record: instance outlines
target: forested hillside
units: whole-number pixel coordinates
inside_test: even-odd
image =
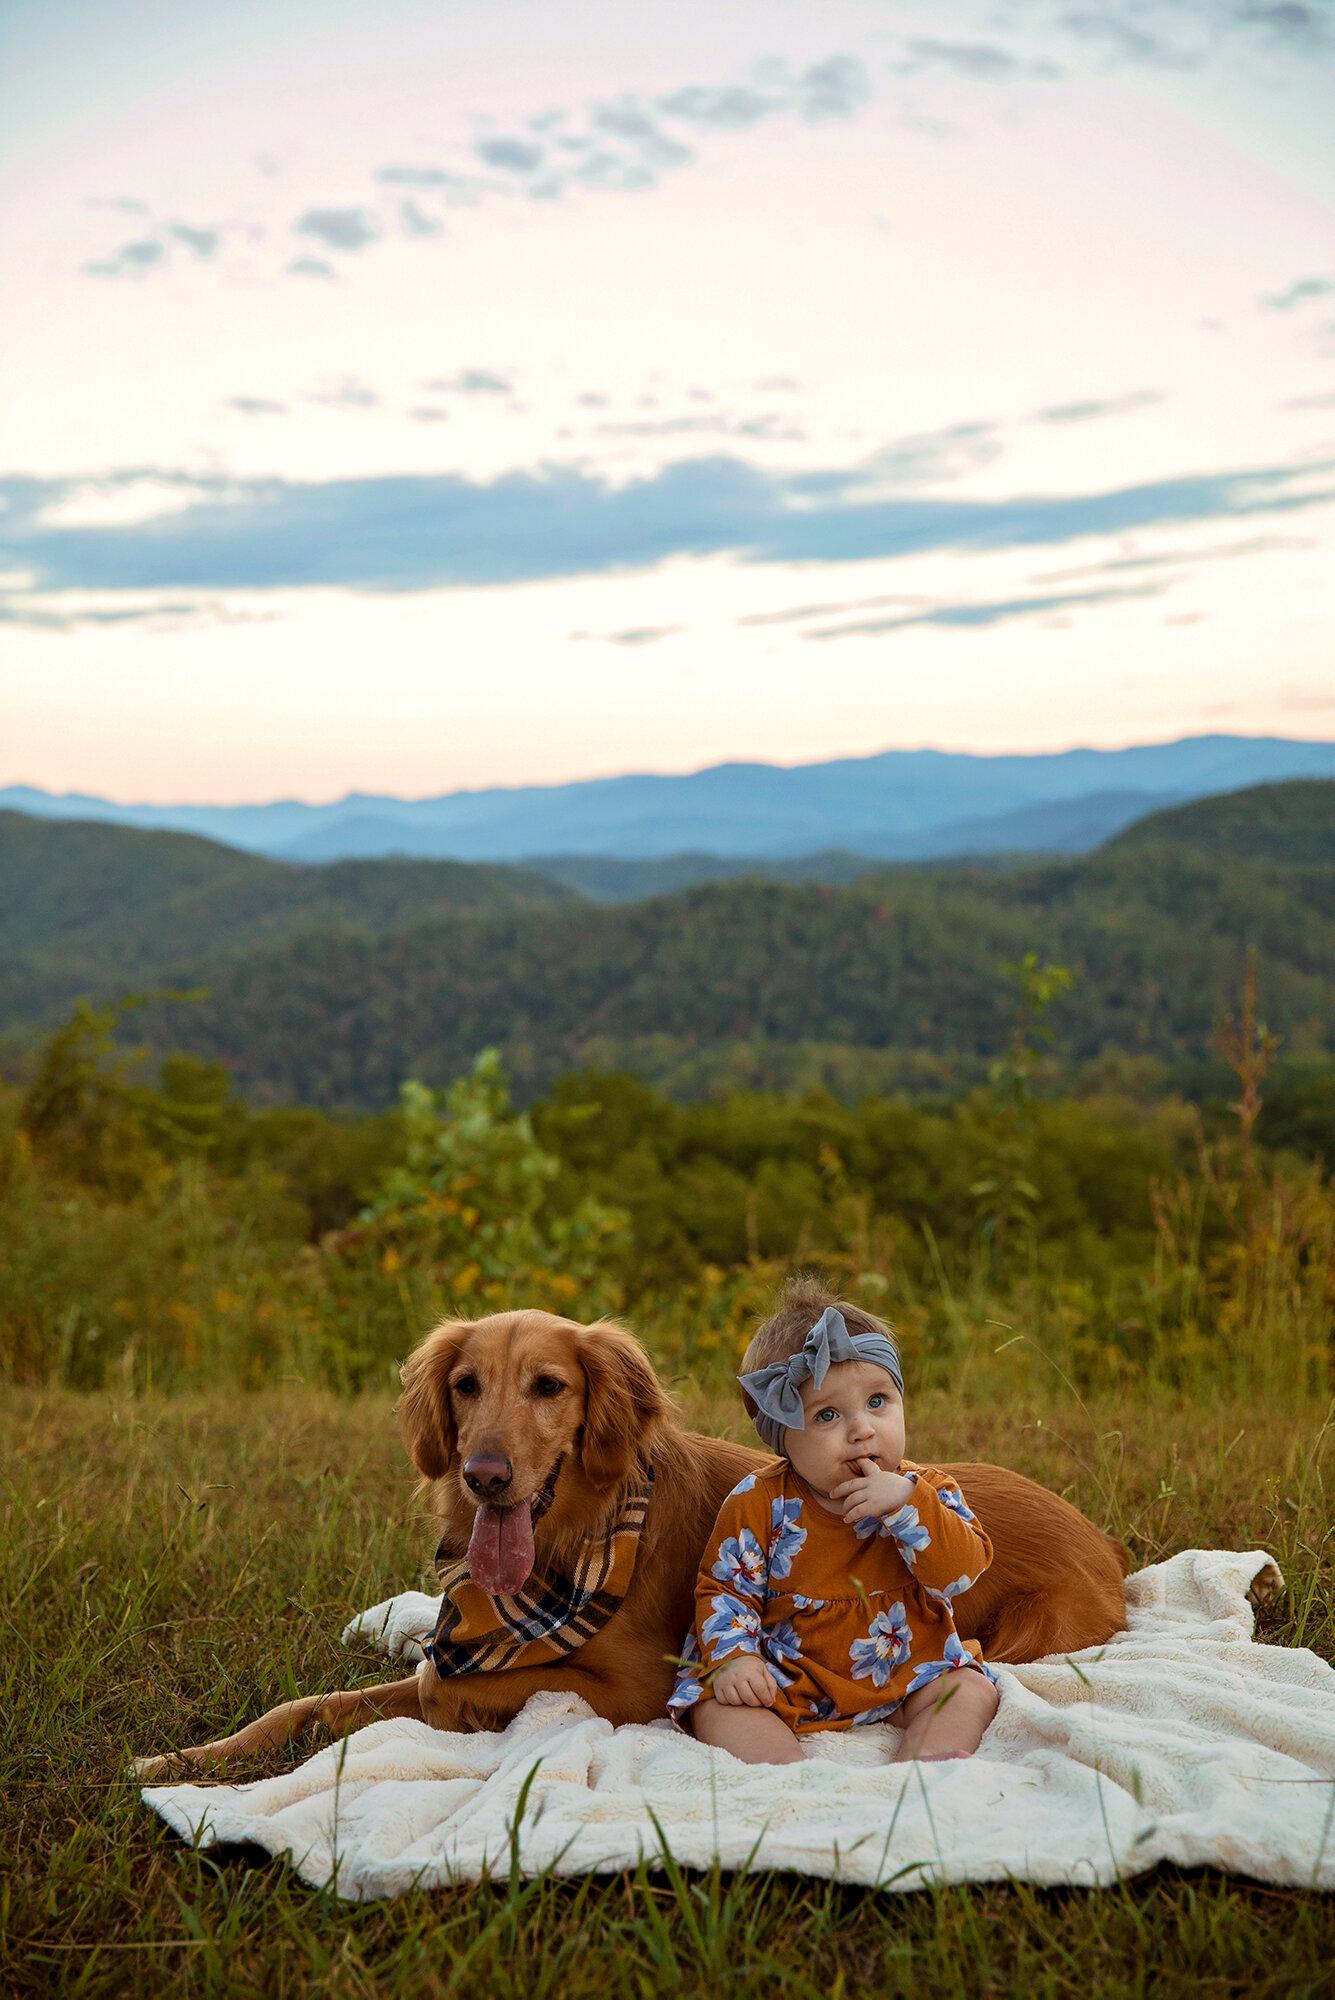
[[[1166,839],[1180,845],[1193,845],[1215,855],[1271,860],[1285,865],[1335,863],[1335,780],[1295,780],[1287,783],[1259,786],[1148,815],[1107,844],[1115,850]]]
[[[141,1067],[112,1045],[113,1015],[79,1011],[23,1053],[23,1082],[0,1082],[0,1375],[36,1383],[324,1380],[350,1387],[386,1377],[415,1331],[448,1311],[516,1302],[634,1313],[672,1368],[697,1383],[722,1370],[787,1269],[812,1263],[894,1318],[918,1366],[949,1371],[974,1347],[988,1363],[998,1325],[1026,1327],[1073,1381],[1113,1381],[1137,1370],[1177,1385],[1201,1364],[1258,1396],[1324,1381],[1330,1320],[1335,1067],[1322,1043],[1335,997],[1335,864],[1322,826],[1335,786],[1256,799],[1267,856],[1238,855],[1248,821],[1229,800],[1222,826],[1173,814],[1084,863],[1003,872],[903,870],[844,888],[732,881],[635,904],[459,908],[399,930],[342,922],[184,956],[159,968],[171,983],[211,982],[207,1000],[135,1010],[126,1029],[164,1056]],[[149,912],[222,889],[182,872],[200,844],[127,851],[159,866],[156,891],[127,868],[117,890],[130,934],[151,935]],[[107,875],[101,912],[73,870],[67,912],[76,938],[117,922]],[[1286,1038],[1280,1069],[1251,1006],[1257,983],[1268,1023]],[[1260,1117],[1236,1118],[1245,1079],[1263,1081]],[[515,1116],[496,1044],[532,1111]],[[1247,991],[1235,1032],[1213,1031]],[[1173,1088],[1195,1062],[1194,1104]],[[1303,859],[1283,861],[1285,827]]]
[[[150,900],[132,866],[104,870],[91,887],[69,859],[65,932],[10,913],[7,935],[41,940],[9,959],[3,1001],[12,1027],[69,988],[70,965],[99,999],[131,981],[210,987],[206,1001],[136,1018],[137,1034],[226,1063],[244,1096],[367,1109],[390,1102],[405,1075],[438,1082],[460,1072],[482,1045],[497,1044],[525,1097],[578,1066],[632,1067],[688,1096],[724,1079],[781,1084],[826,1078],[847,1094],[919,1076],[947,1088],[971,1081],[1008,1034],[1009,1002],[997,968],[1030,950],[1072,967],[1077,984],[1053,1015],[1063,1055],[1079,1061],[1111,1047],[1176,1062],[1205,1056],[1214,1022],[1235,999],[1248,947],[1260,953],[1265,1014],[1293,1053],[1319,1055],[1335,1006],[1335,783],[1292,783],[1158,815],[1083,861],[1013,869],[893,869],[844,888],[740,880],[631,905],[537,904],[519,872],[377,862],[249,876],[266,865],[182,836],[133,834],[94,827],[35,830],[81,836],[95,858],[107,839],[170,845]],[[31,909],[53,893],[30,881]],[[218,856],[224,872],[189,874]],[[1249,826],[1261,853],[1246,852]]]
[[[557,905],[573,900],[571,893],[543,876],[518,868],[412,860],[349,861],[316,868],[281,864],[184,833],[156,832],[77,821],[51,822],[0,811],[0,1025],[12,1031],[47,1018],[79,993],[105,998],[136,984],[160,984],[178,969],[310,929],[389,933],[446,910],[495,908],[520,901]]]

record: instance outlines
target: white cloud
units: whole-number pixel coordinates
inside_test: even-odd
[[[378,240],[381,231],[377,218],[362,206],[339,208],[314,208],[306,210],[292,225],[294,234],[309,236],[331,250],[355,252]]]
[[[66,481],[46,518],[67,583],[19,594],[49,629],[7,628],[30,690],[45,676],[48,756],[62,758],[113,685],[129,718],[85,739],[123,772],[150,754],[234,788],[371,782],[455,781],[754,753],[798,756],[968,728],[978,744],[1191,725],[1215,699],[1265,723],[1242,666],[1297,689],[1317,684],[1330,647],[1329,538],[1298,486],[1252,500],[1304,506],[1302,546],[1175,564],[1183,538],[1151,523],[1104,524],[1068,550],[856,547],[851,528],[874,506],[912,526],[928,502],[977,527],[1017,501],[1038,510],[1154,488],[1208,495],[1229,469],[1328,458],[1330,377],[1318,330],[1330,317],[1329,53],[1304,10],[1220,0],[996,6],[993,0],[832,0],[823,8],[582,0],[577,23],[544,0],[508,0],[503,38],[491,11],[291,3],[279,39],[232,6],[233,67],[209,59],[144,93],[128,69],[87,67],[96,115],[51,125],[6,196],[11,275],[5,368],[26,390],[8,425],[8,469]],[[186,568],[231,544],[244,488],[252,539],[198,617],[164,569],[150,590],[72,589],[74,542],[107,566],[173,549]],[[386,569],[358,505],[380,513],[405,571],[372,600],[331,587]],[[814,651],[795,612],[824,605],[826,624],[901,620],[897,630]],[[414,493],[453,482],[462,505],[418,548]],[[284,582],[329,545],[331,519],[347,544],[327,581]],[[367,717],[365,660],[387,658],[384,717]],[[265,546],[263,492],[291,507],[291,535]],[[327,743],[309,725],[321,666],[337,721]],[[737,506],[745,482],[784,501],[779,524]],[[1172,580],[1164,600],[1108,598],[1104,589]],[[1056,568],[1095,570],[1088,590],[1032,580]],[[222,1],[196,0],[173,31],[188,36]],[[560,559],[589,573],[546,584],[533,572]],[[134,63],[160,60],[118,15]],[[436,592],[442,546],[461,582]],[[275,626],[230,628],[262,603]],[[1010,607],[969,628],[946,614]]]

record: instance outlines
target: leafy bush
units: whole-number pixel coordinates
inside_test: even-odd
[[[1233,1036],[1247,1118],[1210,1122],[1181,1100],[1144,1094],[1126,1065],[1102,1066],[1083,1097],[1038,1097],[1030,1087],[1042,1010],[1024,981],[1052,970],[1018,966],[1021,994],[1011,1047],[985,1088],[934,1106],[870,1096],[854,1109],[817,1090],[796,1098],[756,1090],[682,1107],[625,1072],[572,1072],[529,1114],[515,1111],[494,1050],[442,1093],[409,1083],[396,1110],[368,1120],[332,1119],[306,1106],[254,1111],[232,1095],[225,1072],[194,1057],[169,1058],[155,1084],[110,1046],[108,1018],[81,1009],[42,1050],[27,1094],[0,1090],[0,1369],[14,1382],[170,1388],[227,1380],[250,1388],[293,1378],[348,1389],[392,1379],[398,1360],[435,1318],[531,1303],[589,1318],[623,1310],[690,1395],[728,1384],[747,1333],[791,1268],[812,1268],[895,1323],[916,1376],[944,1383],[994,1372],[1012,1386],[1054,1367],[1080,1386],[1143,1380],[1280,1397],[1321,1391],[1327,1383],[1335,1266],[1335,1199],[1319,1165],[1267,1147],[1255,1005]]]
[[[434,1275],[460,1308],[485,1311],[526,1304],[567,1310],[576,1303],[587,1318],[612,1309],[620,1302],[620,1289],[611,1275],[628,1243],[629,1216],[586,1193],[568,1213],[551,1213],[549,1197],[561,1163],[536,1142],[528,1115],[513,1113],[499,1055],[490,1049],[479,1054],[470,1073],[439,1094],[414,1081],[401,1087],[405,1161],[387,1172],[374,1201],[332,1247],[347,1256],[373,1254],[388,1274],[405,1264]]]

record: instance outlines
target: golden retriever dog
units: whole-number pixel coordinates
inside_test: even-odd
[[[400,1414],[407,1447],[441,1521],[445,1550],[468,1559],[471,1580],[487,1593],[511,1594],[550,1564],[560,1571],[582,1541],[615,1521],[627,1495],[654,1468],[652,1493],[630,1587],[607,1623],[575,1651],[547,1664],[438,1676],[431,1663],[406,1680],[287,1703],[226,1739],[139,1763],[141,1777],[274,1749],[316,1727],[336,1734],[386,1716],[411,1716],[445,1730],[502,1729],[539,1690],[575,1693],[614,1725],[664,1716],[674,1665],[691,1622],[698,1563],[722,1500],[745,1473],[773,1461],[758,1449],[683,1431],[640,1344],[611,1322],[586,1326],[534,1309],[442,1324],[422,1341],[404,1365]],[[991,1661],[1016,1662],[1101,1644],[1124,1626],[1127,1552],[1060,1497],[999,1465],[947,1464],[994,1544],[994,1563],[953,1610],[961,1637],[977,1638]]]

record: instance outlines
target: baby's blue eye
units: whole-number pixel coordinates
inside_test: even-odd
[[[833,1408],[826,1408],[819,1412],[815,1420],[818,1424],[822,1424],[829,1420],[836,1419],[837,1413]]]
[[[868,1407],[872,1409],[879,1410],[884,1404],[886,1400],[883,1394],[877,1393],[870,1397],[868,1403]]]

